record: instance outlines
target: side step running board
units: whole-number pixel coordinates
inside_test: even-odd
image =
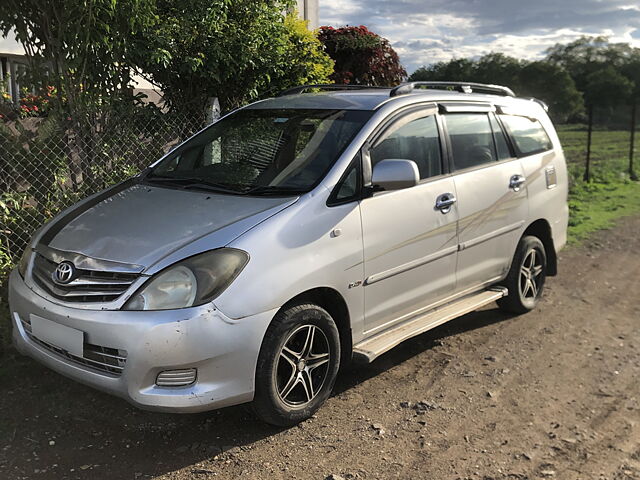
[[[448,321],[466,314],[507,295],[507,289],[502,287],[495,287],[465,297],[432,310],[409,321],[382,332],[355,345],[353,351],[354,359],[370,363],[376,358],[409,338],[419,335]]]

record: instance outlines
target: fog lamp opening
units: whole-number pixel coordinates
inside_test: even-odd
[[[197,375],[197,369],[193,368],[185,369],[166,370],[159,373],[156,379],[156,385],[163,387],[180,387],[192,384],[196,381]]]

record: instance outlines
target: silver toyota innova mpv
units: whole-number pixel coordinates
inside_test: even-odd
[[[547,276],[556,274],[556,252],[565,245],[568,217],[566,167],[561,145],[541,101],[517,98],[507,87],[455,82],[413,82],[394,88],[323,86],[299,87],[232,112],[185,141],[139,175],[77,203],[37,231],[8,283],[14,338],[18,350],[70,378],[121,397],[144,409],[193,413],[251,401],[257,416],[274,425],[291,425],[310,417],[330,395],[339,369],[353,358],[369,362],[407,339],[494,301],[504,310],[521,314],[536,307]]]

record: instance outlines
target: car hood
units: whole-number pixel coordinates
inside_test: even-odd
[[[82,213],[74,215],[62,228],[52,223],[58,231],[48,244],[52,248],[64,251],[77,253],[93,258],[142,266],[148,268],[166,256],[194,241],[207,235],[212,236],[207,243],[212,249],[224,246],[257,224],[295,202],[298,198],[252,197],[159,187],[139,184],[134,185],[96,202],[88,202],[80,207]],[[57,221],[64,222],[64,214]]]

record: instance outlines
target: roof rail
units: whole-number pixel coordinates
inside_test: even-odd
[[[417,87],[424,87],[438,89],[454,89],[463,93],[482,93],[505,96],[516,97],[515,93],[510,88],[503,86],[470,82],[425,81],[416,81],[404,83],[392,89],[390,95],[392,97],[404,94],[411,93]]]
[[[355,90],[378,89],[384,89],[388,90],[392,87],[387,87],[363,85],[334,84],[333,84],[309,84],[311,85],[298,86],[285,90],[277,94],[276,97],[279,97],[303,93],[307,90],[312,89],[326,90],[330,91],[335,90],[335,91],[346,90]]]
[[[544,110],[544,111],[548,113],[549,111],[549,107],[547,103],[542,100],[532,97],[526,98],[531,101],[539,104]]]

